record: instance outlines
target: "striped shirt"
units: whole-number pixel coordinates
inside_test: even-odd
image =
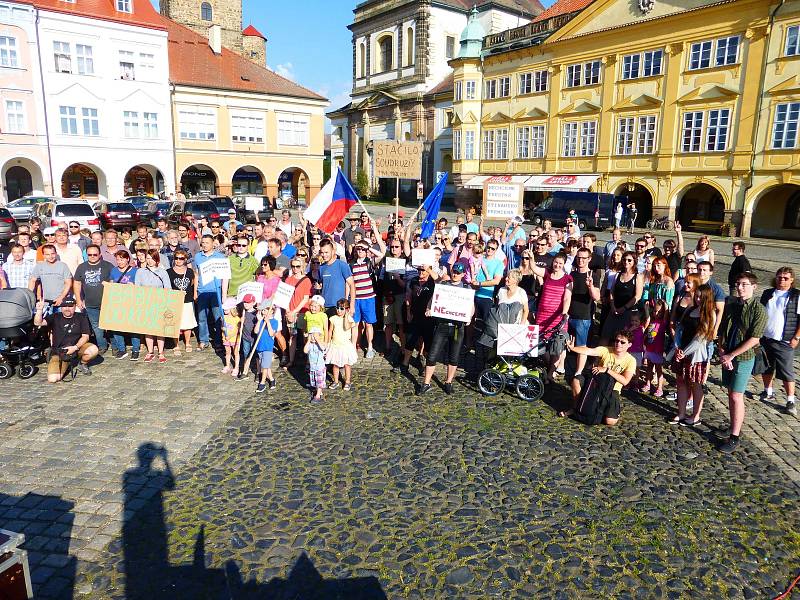
[[[369,264],[365,262],[351,264],[351,268],[356,292],[356,299],[360,300],[372,298],[376,296],[373,286],[370,274]]]
[[[27,288],[35,263],[24,259],[20,264],[12,260],[5,263],[4,268],[7,277],[7,281],[10,288]]]

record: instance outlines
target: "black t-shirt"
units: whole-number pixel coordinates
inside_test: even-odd
[[[588,320],[592,318],[592,305],[593,301],[587,283],[586,274],[582,274],[575,270],[571,272],[572,280],[572,292],[569,313],[569,318],[580,320]],[[595,288],[600,286],[600,279],[599,274],[590,270],[587,274],[591,273]]]
[[[179,274],[171,267],[167,272],[173,290],[185,291],[185,296],[184,303],[193,302],[194,298],[195,278],[195,272],[191,269],[187,269],[186,274]]]
[[[734,258],[729,271],[728,280],[729,286],[734,286],[740,274],[751,270],[751,265],[745,255],[741,255]]]
[[[429,277],[423,284],[417,278],[413,281],[410,287],[410,309],[413,321],[419,323],[423,322],[428,318],[424,315],[429,302],[433,294],[435,284],[434,280]]]
[[[85,305],[90,308],[100,308],[103,294],[103,282],[110,281],[111,272],[113,267],[108,261],[100,260],[98,264],[94,265],[85,262],[80,264],[75,271],[74,280],[82,282],[82,291]]]
[[[665,258],[673,278],[674,278],[676,273],[680,268],[682,257],[677,252],[673,252],[669,255],[666,255]]]
[[[56,313],[51,315],[46,318],[46,323],[52,333],[52,347],[57,351],[65,347],[75,345],[82,335],[91,335],[91,326],[86,313],[76,313],[70,318],[64,317],[62,313]]]
[[[656,247],[646,249],[644,254],[646,258],[647,257],[653,256],[654,258],[662,256],[662,252],[660,248]]]

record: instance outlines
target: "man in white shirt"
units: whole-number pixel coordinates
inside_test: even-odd
[[[293,224],[291,218],[291,214],[289,210],[285,209],[282,212],[282,216],[281,220],[278,224],[278,228],[282,230],[288,238],[293,234]]]
[[[83,253],[78,245],[70,243],[67,230],[63,228],[58,228],[55,233],[55,241],[54,245],[59,258],[63,262],[67,265],[71,273],[74,274],[78,266],[83,260]]]

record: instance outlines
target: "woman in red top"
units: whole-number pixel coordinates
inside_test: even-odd
[[[288,362],[283,369],[287,369],[293,366],[296,352],[298,334],[302,335],[301,331],[305,323],[304,315],[308,308],[309,301],[313,293],[311,278],[306,275],[306,264],[300,257],[294,257],[290,263],[290,272],[284,282],[295,287],[293,295],[289,305],[289,309],[286,313],[286,320],[289,333]]]
[[[554,258],[550,269],[533,265],[531,268],[533,273],[544,280],[539,296],[535,322],[539,325],[540,335],[558,326],[561,331],[566,331],[567,319],[571,301],[572,289],[572,277],[564,271],[566,255],[560,252]],[[557,362],[559,362],[563,351],[557,351],[549,356],[548,376],[551,378]]]

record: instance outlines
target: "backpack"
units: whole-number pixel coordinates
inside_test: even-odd
[[[603,373],[592,377],[589,383],[582,392],[581,398],[576,409],[576,418],[581,422],[588,425],[596,425],[602,423],[604,417],[609,404],[610,396],[613,392],[613,388],[615,380],[607,374]]]

